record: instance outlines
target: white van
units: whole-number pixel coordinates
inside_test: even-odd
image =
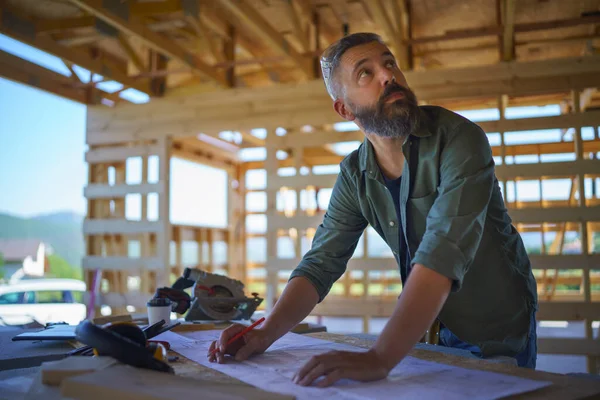
[[[76,325],[86,317],[86,306],[83,302],[86,286],[84,282],[72,279],[28,279],[5,285],[0,285],[0,325],[21,325],[30,323],[35,320],[43,325],[50,322],[65,322],[71,325]]]

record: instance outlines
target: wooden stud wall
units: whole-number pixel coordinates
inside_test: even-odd
[[[110,147],[96,149],[119,153],[126,142],[144,143],[127,150],[127,154],[146,155],[168,131],[174,141],[188,145],[173,148],[171,155],[185,155],[188,159],[220,166],[237,175],[237,216],[229,230],[235,232],[233,242],[247,248],[232,246],[228,251],[238,254],[238,264],[232,263],[229,269],[244,277],[247,288],[266,296],[266,309],[273,305],[284,286],[290,271],[297,265],[324,213],[318,206],[317,196],[334,185],[337,173],[316,174],[312,167],[338,164],[343,158],[327,149],[326,144],[363,139],[361,132],[335,132],[331,125],[341,120],[331,110],[331,102],[323,92],[322,82],[314,81],[303,85],[286,85],[260,90],[236,89],[230,92],[188,96],[184,98],[158,100],[142,106],[125,106],[111,110],[92,108],[88,125],[88,145]],[[547,104],[543,96],[573,91],[573,110],[577,110],[578,93],[599,85],[600,57],[588,57],[535,63],[510,63],[482,68],[407,73],[407,79],[420,99],[430,104],[468,101],[476,109],[478,99],[488,107],[490,97],[495,100],[501,115],[499,120],[477,122],[487,133],[498,132],[502,141],[491,149],[498,162],[496,173],[504,193],[513,192],[513,199],[506,204],[515,224],[523,234],[538,234],[544,238],[538,254],[530,254],[537,277],[541,303],[538,320],[586,321],[586,339],[539,339],[541,353],[584,354],[589,356],[588,368],[594,372],[596,358],[600,353],[600,341],[591,338],[590,322],[600,319],[599,292],[594,286],[600,279],[600,253],[588,243],[600,232],[600,202],[595,183],[600,176],[600,134],[585,140],[581,138],[582,127],[600,127],[600,111],[571,112],[556,116],[520,119],[506,119],[506,107],[514,104],[536,104],[534,100],[520,101],[522,96],[540,96],[540,104]],[[359,253],[349,263],[347,272],[338,282],[329,297],[315,309],[314,316],[363,317],[363,328],[368,331],[370,318],[390,316],[400,289],[399,274],[394,259],[369,252],[379,238],[371,233],[363,236]],[[259,127],[267,128],[266,141],[252,140],[248,147],[266,147],[266,160],[241,163],[218,151],[209,157],[198,152],[200,147],[181,140],[202,133],[215,138],[223,130],[246,132]],[[540,186],[551,179],[566,179],[572,182],[569,193],[560,199],[521,199],[517,190],[524,181],[538,181]],[[509,132],[558,128],[575,134],[572,139],[548,143],[508,144]],[[245,210],[244,196],[264,192],[267,209],[259,211]],[[268,224],[263,232],[247,232],[247,218],[263,214]],[[262,169],[266,170],[266,188],[248,187],[247,175]],[[130,232],[143,228],[155,238],[161,226],[148,222],[142,226],[121,223]],[[286,239],[294,250],[292,259],[280,257],[278,248]],[[566,236],[577,234],[582,245],[574,251],[565,247]],[[572,161],[544,162],[546,157],[559,154],[576,154]],[[278,211],[277,198],[286,195],[295,205]],[[249,259],[248,255],[262,245],[265,259]],[[278,169],[296,168],[296,176],[279,176]],[[538,162],[514,164],[522,156],[536,157]],[[102,221],[103,233],[113,233],[112,221]],[[303,195],[310,199],[311,207],[299,207]],[[585,196],[578,195],[585,183],[593,189]],[[559,290],[558,285],[576,285],[576,290]],[[195,235],[203,242],[208,233],[201,229]],[[143,184],[135,189],[147,191],[157,188]],[[170,232],[176,240],[185,235],[183,231]],[[93,163],[107,162],[98,152]],[[278,136],[276,127],[286,128],[287,134]],[[278,159],[281,151],[288,155],[285,159]],[[313,132],[303,131],[308,124]],[[124,189],[112,188],[114,194]],[[233,119],[230,110],[237,110]]]
[[[243,214],[239,207],[242,199],[238,167],[226,160],[219,159],[211,152],[219,150],[205,144],[202,153],[176,142],[169,136],[152,140],[111,143],[107,141],[100,145],[91,144],[86,156],[90,171],[89,183],[83,192],[88,201],[88,213],[83,229],[87,244],[87,253],[82,262],[86,282],[91,291],[96,291],[93,306],[94,313],[98,316],[102,305],[111,307],[111,314],[120,314],[128,312],[128,306],[132,306],[138,311],[143,312],[146,302],[158,287],[168,285],[182,273],[184,267],[198,267],[211,272],[221,273],[244,280],[244,273],[242,253],[234,249],[241,243]],[[225,228],[175,225],[170,222],[170,162],[173,155],[190,161],[226,167],[228,174],[228,187],[227,200],[230,205],[228,218],[231,224]],[[141,220],[127,220],[125,210],[126,196],[141,196]],[[139,158],[141,162],[141,183],[127,183],[127,159]],[[181,251],[183,242],[195,242],[197,247],[197,264],[183,265]],[[213,248],[221,242],[228,248],[225,262],[217,263],[213,257]],[[158,182],[148,182],[150,157],[155,157],[158,165]],[[156,220],[148,220],[149,196],[157,196],[158,214]],[[129,250],[131,245],[139,247],[139,256]],[[170,243],[174,248],[174,263],[172,263]],[[88,293],[88,302],[93,298]]]

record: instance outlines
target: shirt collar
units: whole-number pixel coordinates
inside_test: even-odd
[[[371,142],[366,137],[359,151],[359,165],[362,172],[366,171],[370,171],[373,177],[379,173],[379,167],[376,161],[374,148]],[[426,112],[424,112],[422,107],[419,107],[420,116],[419,125],[417,129],[409,136],[422,137],[432,136],[432,132],[431,121]],[[408,140],[404,143],[408,142]]]

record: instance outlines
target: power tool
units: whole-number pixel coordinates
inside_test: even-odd
[[[244,286],[241,281],[221,275],[211,273],[195,268],[185,268],[181,277],[177,279],[171,287],[158,288],[153,298],[168,298],[173,302],[172,311],[179,314],[187,313],[184,319],[187,321],[208,320],[228,321],[233,320],[249,320],[258,306],[262,303],[263,299],[259,297],[258,293],[252,293],[252,297],[246,297],[244,293]],[[190,296],[184,289],[192,288]]]

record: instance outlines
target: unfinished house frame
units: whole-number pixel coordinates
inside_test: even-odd
[[[289,0],[250,1],[142,0],[125,2],[82,0],[0,0],[0,33],[61,58],[71,74],[63,75],[0,50],[0,75],[88,105],[86,135],[89,182],[84,191],[89,210],[83,229],[88,249],[82,263],[94,311],[109,305],[114,313],[143,308],[156,287],[169,284],[183,270],[182,244],[195,242],[197,267],[242,279],[249,290],[264,296],[267,310],[276,302],[292,269],[298,264],[326,210],[328,193],[337,178],[336,166],[343,158],[332,145],[363,140],[362,132],[338,130],[339,119],[319,77],[318,56],[325,47],[348,32],[371,31],[383,35],[421,103],[440,105],[456,111],[496,108],[499,118],[476,122],[488,133],[497,165],[496,170],[511,217],[521,233],[539,238],[539,249],[530,252],[541,301],[538,320],[585,321],[585,338],[539,338],[540,353],[587,355],[589,372],[598,372],[600,341],[593,335],[592,322],[600,320],[600,159],[600,58],[597,54],[600,18],[597,2],[499,0],[495,2],[414,0]],[[402,286],[394,259],[380,249],[380,239],[368,228],[346,272],[312,315],[328,317],[360,317],[367,333],[372,319],[390,316]],[[228,227],[181,226],[170,219],[171,159],[179,158],[221,169],[227,173]],[[560,105],[560,114],[533,118],[506,117],[510,107]],[[562,129],[560,140],[514,140],[515,135],[551,129]],[[126,219],[125,204],[131,197],[140,203],[141,219]],[[568,182],[565,196],[548,199],[545,186]],[[134,158],[141,164],[141,181],[129,181],[128,163]],[[251,148],[265,150],[264,158],[246,162],[239,152]],[[148,104],[135,104],[125,93],[134,90],[149,97]],[[522,188],[536,186],[540,196],[521,197]],[[82,80],[75,67],[83,68],[99,79]],[[215,260],[215,248],[226,246],[226,259]],[[105,89],[104,82],[119,82],[118,90]],[[247,229],[257,219],[265,221],[265,227]],[[264,185],[255,185],[256,175],[264,176]],[[265,137],[252,133],[259,128],[267,131]],[[246,208],[257,199],[263,206]]]

